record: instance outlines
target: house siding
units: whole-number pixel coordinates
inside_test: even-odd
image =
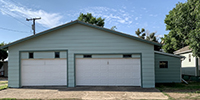
[[[60,50],[52,51],[47,51],[43,50],[45,51],[29,51],[34,53],[34,59],[54,59],[55,57],[55,52],[60,52],[60,58],[66,58],[67,56],[66,51],[58,51]],[[21,59],[29,59],[29,52],[25,51],[26,52],[21,52]]]
[[[9,87],[20,87],[20,66],[19,51],[38,50],[68,50],[68,87],[74,87],[75,85],[75,67],[74,63],[75,61],[74,54],[87,54],[85,53],[91,54],[96,53],[96,54],[123,53],[139,53],[143,56],[141,57],[142,61],[141,65],[142,67],[142,87],[147,88],[155,87],[154,61],[154,47],[152,44],[148,44],[144,42],[139,41],[124,37],[111,33],[79,24],[75,24],[70,26],[53,31],[35,38],[30,39],[25,42],[23,42],[13,45],[9,47],[9,70],[8,74],[9,78]]]
[[[187,52],[189,53],[180,54],[180,56],[185,56],[185,58],[182,62],[182,74],[186,75],[190,75],[197,76],[198,74],[197,70],[196,72],[197,68],[196,66],[197,66],[196,62],[197,63],[196,59],[197,58],[192,56],[192,52]],[[191,62],[189,62],[189,55],[191,55]]]
[[[160,54],[155,53],[155,82],[158,83],[166,83],[177,82],[181,82],[181,60],[180,58],[166,55]],[[159,66],[159,62],[161,61],[168,61],[168,68],[160,68]]]
[[[123,54],[91,54],[92,55],[92,58],[123,58]],[[140,54],[131,54],[132,57],[130,58],[140,58]],[[78,54],[77,53],[76,58],[85,58],[83,56],[85,55],[83,54]],[[90,54],[86,54],[86,55],[90,55]]]
[[[185,58],[182,62],[182,67],[196,67],[196,57],[194,57],[192,56],[192,52],[188,53],[182,54],[179,55],[181,56],[185,56]],[[189,53],[191,56],[191,62],[189,62]]]

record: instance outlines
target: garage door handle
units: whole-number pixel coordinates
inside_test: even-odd
[[[109,61],[107,61],[107,66],[109,63]]]

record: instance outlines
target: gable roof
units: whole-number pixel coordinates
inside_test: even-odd
[[[193,50],[188,47],[190,46],[186,46],[178,50],[173,52],[175,54],[179,54],[183,53],[190,52]]]
[[[72,21],[68,23],[52,28],[42,32],[38,33],[34,35],[29,36],[13,42],[6,45],[0,47],[0,49],[9,47],[10,46],[17,44],[30,39],[37,37],[41,35],[46,34],[53,31],[66,27],[71,25],[78,24],[76,23],[88,26],[94,28],[108,32],[119,35],[121,36],[130,38],[136,40],[150,44],[154,45],[161,46],[161,44],[155,42],[142,39],[131,35],[116,31],[105,28],[91,24],[77,20],[73,21]]]

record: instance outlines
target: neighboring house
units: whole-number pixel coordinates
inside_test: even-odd
[[[4,61],[3,64],[3,65],[0,70],[0,76],[8,77],[8,61]],[[0,62],[2,62],[1,60]]]
[[[160,52],[154,50],[154,46],[161,46],[160,44],[142,39],[126,34],[90,24],[77,20],[45,31],[14,42],[4,46],[0,48],[8,48],[9,54],[9,59],[8,64],[9,68],[8,77],[8,86],[11,87],[36,86],[65,86],[69,87],[84,86],[139,86],[145,88],[151,88],[155,87],[155,83],[177,82],[181,82],[181,74],[180,70],[181,66],[181,56]]]
[[[192,50],[188,48],[190,47],[188,46],[186,46],[174,52],[174,54],[180,55],[181,56],[185,56],[185,58],[182,62],[182,74],[185,75],[190,75],[199,76],[200,74],[200,67],[199,63],[200,65],[200,60],[196,57],[192,56]]]

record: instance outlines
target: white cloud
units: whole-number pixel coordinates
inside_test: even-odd
[[[119,11],[123,13],[126,11],[120,9]]]
[[[125,20],[121,20],[123,19],[119,20],[120,23],[125,23]]]
[[[33,10],[29,8],[19,5],[13,3],[8,1],[0,0],[0,11],[1,11],[3,15],[7,15],[8,14],[14,17],[23,18],[30,18],[41,17],[41,20],[36,21],[36,23],[38,23],[45,27],[51,28],[61,24],[63,23],[59,20],[61,20],[63,16],[59,15],[61,14],[55,13],[49,13],[42,10]]]
[[[114,9],[106,7],[87,7],[89,8],[80,9],[80,11],[78,12],[85,13],[91,13],[94,15],[92,16],[105,18],[105,22],[111,24],[115,25],[116,24],[125,24],[130,25],[134,19],[133,17],[134,16],[130,14],[124,10],[120,9]]]

